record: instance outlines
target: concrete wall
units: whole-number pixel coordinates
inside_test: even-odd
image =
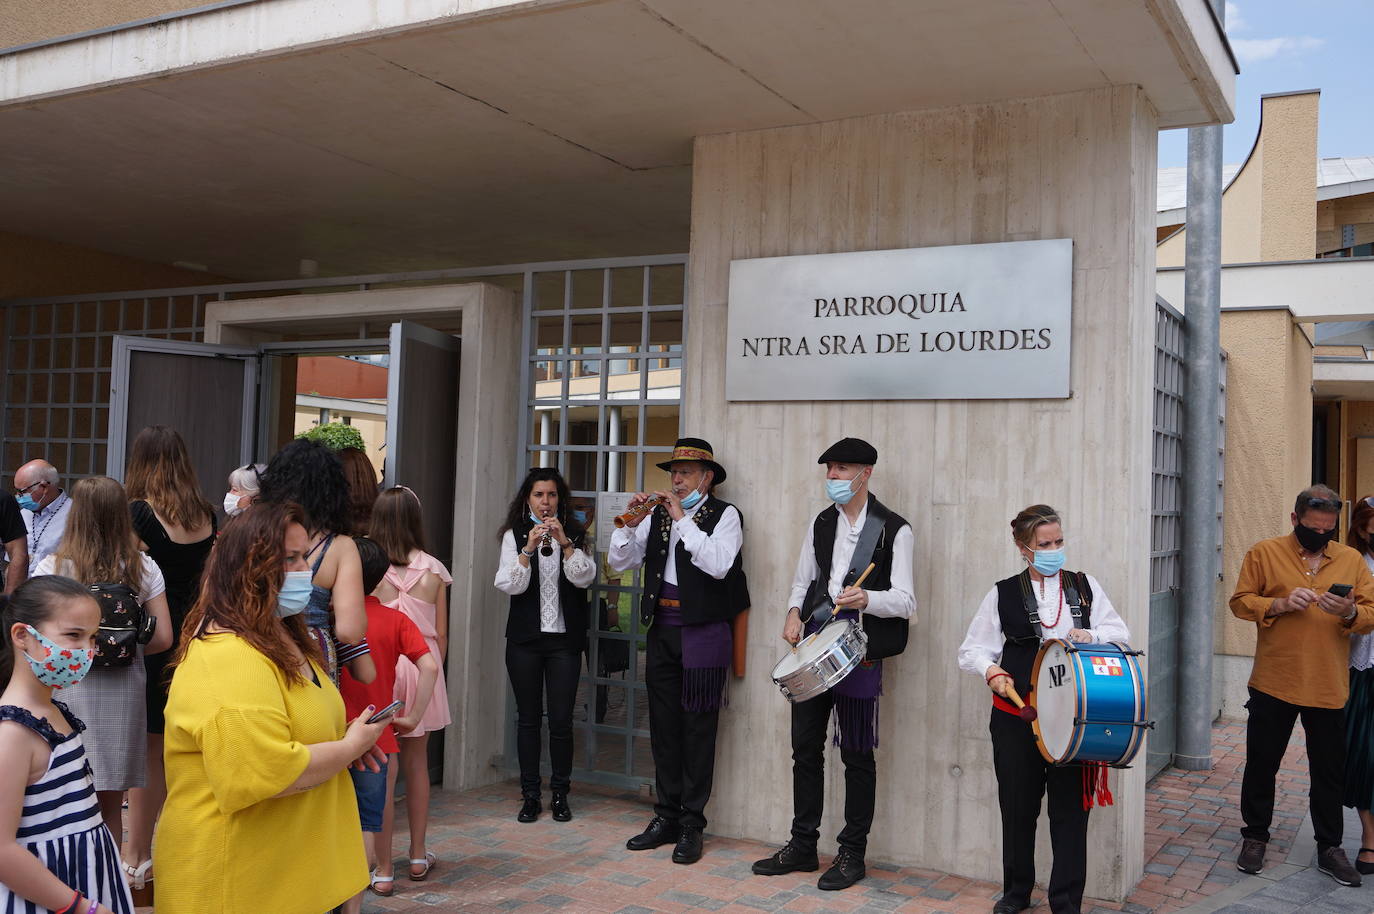
[[[196,286],[232,281],[224,277],[121,256],[87,248],[9,232],[0,231],[0,299],[82,294],[88,292]]]
[[[873,440],[882,455],[873,480],[875,493],[913,522],[918,619],[907,654],[887,665],[882,717],[877,816],[869,856],[990,879],[1000,878],[999,819],[987,726],[990,701],[984,684],[957,669],[956,651],[978,602],[995,580],[1018,569],[1006,524],[1023,505],[1044,500],[1065,511],[1073,564],[1099,575],[1139,641],[1147,640],[1148,525],[1123,522],[1149,512],[1156,117],[1138,89],[1122,87],[1051,97],[700,138],[695,145],[685,430],[711,439],[732,474],[721,495],[739,504],[753,533],[744,550],[754,604],[748,651],[749,676],[736,684],[722,726],[710,830],[778,842],[786,838],[791,812],[789,708],[768,677],[784,645],[779,636],[798,545],[811,516],[824,505],[816,455],[834,439],[851,434]],[[737,258],[1061,237],[1075,241],[1073,395],[1070,400],[1008,401],[728,403],[723,392],[728,265]],[[1140,766],[1112,776],[1117,806],[1092,814],[1089,893],[1119,897],[1141,874],[1144,773]],[[840,827],[844,775],[832,748],[823,849]]]
[[[1254,653],[1255,626],[1235,619],[1227,607],[1245,553],[1256,541],[1289,532],[1293,498],[1310,483],[1312,411],[1310,390],[1312,379],[1312,343],[1286,309],[1222,312],[1221,342],[1228,355],[1227,427],[1223,529],[1222,584],[1216,609],[1216,639],[1217,663],[1214,673],[1218,706],[1223,717],[1243,719],[1246,690]]]

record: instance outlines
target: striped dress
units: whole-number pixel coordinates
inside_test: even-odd
[[[0,705],[0,720],[9,720],[24,725],[44,738],[52,749],[47,769],[40,779],[27,787],[15,841],[34,855],[63,882],[115,914],[133,914],[133,903],[123,875],[119,850],[100,815],[91,774],[80,732],[86,728],[60,703],[54,702],[72,728],[71,734],[61,735],[48,722],[17,706]],[[21,897],[0,882],[0,914],[43,914],[50,910]]]

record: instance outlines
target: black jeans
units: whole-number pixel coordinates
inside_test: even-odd
[[[1002,823],[1003,863],[1003,898],[1028,906],[1035,880],[1035,837],[1043,798],[1047,795],[1052,855],[1051,877],[1048,886],[1048,900],[1053,914],[1079,914],[1086,880],[1087,832],[1089,812],[1083,808],[1083,768],[1077,765],[1055,766],[1046,762],[1036,746],[1031,726],[1013,715],[994,708],[990,725]]]
[[[568,793],[573,757],[572,717],[582,662],[582,653],[567,634],[546,634],[532,641],[521,643],[507,641],[506,664],[517,705],[517,748],[522,796],[539,798],[540,792],[541,720],[543,716],[546,692],[551,769],[550,786],[553,793]]]
[[[646,650],[646,683],[650,720],[651,748],[655,766],[656,793],[655,814],[683,826],[705,828],[704,810],[712,790],[719,711],[689,712],[682,708],[682,684],[681,627],[655,623],[648,631]]]
[[[1310,810],[1318,849],[1340,846],[1342,840],[1343,816],[1341,804],[1345,762],[1345,708],[1321,708],[1298,706],[1251,688],[1249,692],[1246,759],[1241,792],[1241,811],[1245,826],[1241,829],[1243,837],[1268,842],[1275,800],[1275,778],[1290,739],[1295,722],[1300,717],[1305,731],[1310,778]]]
[[[791,834],[796,845],[814,850],[817,844],[824,803],[824,752],[834,698],[833,692],[828,691],[807,701],[791,705],[791,730],[793,761],[794,816]],[[857,751],[842,748],[840,753],[845,769],[845,825],[838,836],[838,844],[863,858],[874,815],[876,787],[876,764],[873,750]]]

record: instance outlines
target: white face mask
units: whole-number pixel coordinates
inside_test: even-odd
[[[232,517],[241,513],[244,509],[239,506],[240,496],[231,491],[225,494],[223,505],[224,511],[228,516]]]

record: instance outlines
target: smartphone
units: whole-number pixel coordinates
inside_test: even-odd
[[[1334,584],[1329,587],[1328,592],[1340,597],[1348,597],[1353,589],[1352,585],[1344,584]]]
[[[384,721],[394,716],[404,705],[403,701],[397,700],[379,711],[366,721],[368,724],[372,724]]]

